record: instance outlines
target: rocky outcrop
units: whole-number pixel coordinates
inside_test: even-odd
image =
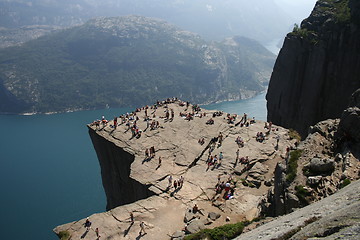
[[[358,159],[358,152],[354,150],[353,146],[348,139],[338,140],[339,124],[342,121],[336,120],[328,120],[321,122],[310,128],[310,133],[305,140],[298,145],[298,150],[293,147],[290,148],[290,156],[285,164],[280,163],[276,166],[274,174],[274,186],[270,188],[267,197],[261,203],[263,214],[267,216],[277,216],[290,213],[297,208],[305,206],[332,194],[336,192],[341,188],[352,181],[359,179],[360,175],[360,163]],[[298,159],[292,159],[292,153],[296,151],[302,151]]]
[[[291,240],[316,238],[327,239],[358,239],[360,232],[360,201],[360,180],[351,184],[337,193],[311,205],[298,210],[290,214],[283,216],[261,226],[249,232],[243,234],[236,238],[236,240],[250,240],[261,239],[265,240],[276,239],[293,239]]]
[[[360,89],[359,89],[353,93],[351,97],[349,106],[348,107],[343,113],[341,117],[341,119],[339,127],[339,131],[338,135],[345,138],[345,140],[349,140],[354,142],[356,145],[360,144]],[[360,150],[360,148],[357,149]]]
[[[360,87],[360,27],[358,19],[359,3],[355,0],[326,1],[319,0],[309,18],[303,21],[300,28],[295,27],[293,32],[287,35],[274,67],[269,86],[267,96],[268,120],[285,127],[297,130],[304,138],[307,134],[309,127],[320,121],[331,118],[339,118],[348,104],[349,98],[354,91]]]
[[[260,215],[261,211],[268,216],[276,216],[293,212],[298,208],[329,196],[360,177],[360,162],[349,150],[335,153],[334,132],[338,128],[339,120],[328,120],[313,127],[313,132],[299,144],[295,144],[296,140],[291,138],[288,130],[275,126],[266,132],[264,142],[256,141],[256,134],[264,130],[264,122],[258,121],[247,126],[242,125],[239,117],[229,123],[227,118],[235,115],[226,115],[220,112],[201,110],[197,112],[179,100],[172,103],[160,103],[146,111],[159,127],[147,127],[144,108],[138,110],[127,117],[121,117],[115,130],[113,120],[103,125],[88,124],[89,132],[98,156],[102,171],[103,183],[108,200],[108,211],[90,216],[93,229],[88,231],[84,227],[85,219],[57,227],[54,231],[58,234],[65,231],[73,240],[84,236],[96,238],[94,228],[99,227],[102,238],[129,239],[141,238],[140,223],[144,221],[146,232],[146,239],[181,239],[184,234],[192,233],[204,228],[213,228],[224,224],[254,219]],[[314,220],[313,215],[309,214],[296,220],[294,225],[287,225],[304,227],[304,223]],[[221,152],[222,160],[214,165],[208,164],[208,156],[220,156]],[[155,147],[155,157],[145,157],[145,148]],[[141,134],[133,137],[130,127],[135,123]],[[298,157],[296,166],[293,165],[293,150],[301,153]],[[175,187],[173,181],[184,178],[183,185]],[[174,118],[168,119],[166,112],[174,110]],[[237,145],[236,140],[240,136],[244,143]],[[286,151],[287,147],[291,147],[289,160]],[[311,171],[307,171],[307,165],[314,165]],[[210,119],[214,120],[213,124],[206,124]],[[295,177],[289,177],[294,169]],[[322,171],[325,166],[328,171]]]
[[[263,142],[256,141],[256,134],[264,130],[264,122],[258,121],[247,126],[240,123],[242,117],[238,117],[229,124],[226,113],[202,110],[192,115],[192,104],[188,108],[181,100],[166,104],[160,103],[147,110],[148,115],[160,126],[152,128],[144,120],[146,111],[142,108],[126,119],[132,127],[137,117],[136,125],[141,130],[141,136],[133,137],[128,126],[118,118],[118,127],[114,129],[112,120],[105,125],[88,124],[89,132],[99,160],[103,182],[107,198],[107,212],[91,215],[90,219],[93,228],[99,227],[102,238],[135,239],[138,235],[140,222],[144,221],[146,225],[147,239],[166,239],[171,235],[176,239],[187,233],[196,231],[205,227],[210,228],[257,217],[260,213],[259,204],[271,185],[265,185],[264,182],[271,182],[276,164],[285,160],[281,157],[286,146],[293,144],[295,140],[289,140],[288,130],[275,126],[268,133]],[[83,226],[84,219],[57,227],[54,232],[68,231],[73,239],[82,237],[86,230]],[[223,155],[220,163],[213,165],[207,163],[209,152],[213,157]],[[145,157],[145,148],[155,147],[155,157]],[[175,189],[173,181],[184,178],[184,183]],[[166,111],[174,110],[174,117],[170,119],[166,117]],[[239,146],[235,141],[240,136],[244,142],[243,146]],[[87,233],[89,237],[96,237],[92,230]],[[276,136],[280,136],[279,145],[276,147]],[[130,211],[136,220],[131,224]],[[214,124],[205,124],[210,119],[214,120]],[[219,139],[220,131],[223,137],[221,143]],[[194,211],[194,204],[198,205],[198,210]],[[192,120],[186,120],[186,116],[191,116]],[[235,156],[239,149],[239,159]],[[159,156],[163,160],[159,164]],[[202,144],[198,139],[204,139]],[[169,185],[170,175],[172,181]]]

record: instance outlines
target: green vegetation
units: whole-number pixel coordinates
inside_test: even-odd
[[[300,142],[301,141],[301,137],[299,133],[295,130],[293,129],[289,129],[289,132],[288,132],[290,140],[293,139],[295,139]]]
[[[19,47],[13,47],[0,50],[0,91],[4,89],[5,93],[0,94],[0,112],[5,112],[5,107],[12,110],[17,103],[19,111],[50,112],[57,112],[80,109],[92,109],[110,107],[136,106],[153,103],[157,100],[175,96],[194,102],[201,102],[225,99],[229,96],[238,96],[241,89],[259,92],[265,89],[264,80],[259,73],[266,73],[270,76],[275,57],[269,52],[261,52],[250,55],[245,54],[247,48],[241,44],[242,39],[233,40],[241,42],[235,46],[228,46],[224,43],[209,43],[194,34],[190,34],[162,21],[137,16],[110,18],[92,20],[85,24],[31,41]]]
[[[265,219],[265,216],[260,216],[255,218],[250,222],[260,222],[260,221]]]
[[[308,205],[309,203],[308,197],[311,196],[311,193],[304,188],[304,186],[300,185],[296,185],[298,186],[295,186],[296,195],[299,199],[301,204],[304,206]]]
[[[69,240],[70,238],[70,233],[67,231],[62,231],[58,233],[58,237],[62,240]]]
[[[350,22],[351,15],[349,5],[348,7],[349,1],[350,0],[320,0],[323,2],[328,4],[325,6],[321,6],[320,9],[325,12],[332,12],[335,18],[338,23],[345,23]]]
[[[351,183],[351,180],[347,178],[345,179],[344,179],[340,185],[339,189],[340,187],[340,189],[343,188]]]
[[[312,176],[313,175],[312,172],[311,172],[309,167],[304,166],[302,170],[303,171],[303,175],[306,176]]]
[[[302,37],[304,38],[308,37],[308,35],[313,31],[310,31],[305,28],[303,28],[299,27],[299,25],[295,23],[294,26],[293,31],[290,33],[296,36]]]
[[[241,222],[233,224],[228,224],[212,229],[204,229],[197,233],[185,236],[184,240],[200,240],[204,239],[211,240],[225,240],[232,239],[241,234],[245,226],[247,226],[250,222],[246,221],[245,222]]]
[[[288,162],[287,169],[286,181],[289,183],[291,183],[295,178],[297,174],[297,170],[298,164],[297,162],[300,157],[301,157],[302,152],[303,151],[299,149],[290,152],[290,158]]]
[[[243,185],[244,186],[252,188],[255,188],[256,186],[256,185],[250,182],[245,179],[242,179],[240,180]]]

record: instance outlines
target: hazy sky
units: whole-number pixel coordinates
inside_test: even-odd
[[[289,14],[298,22],[299,22],[305,18],[307,18],[310,14],[317,1],[318,0],[274,0],[285,12]]]

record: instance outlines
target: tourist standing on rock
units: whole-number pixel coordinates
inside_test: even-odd
[[[146,159],[149,158],[149,149],[147,148],[146,147],[145,154]]]
[[[158,164],[158,168],[161,166],[162,160],[160,156],[159,157]]]
[[[91,223],[89,219],[89,217],[87,217],[85,222],[84,227],[86,227],[86,231],[89,231],[91,227]]]
[[[131,223],[134,223],[134,216],[132,212],[130,212],[130,219]]]
[[[279,145],[280,135],[276,135],[275,140],[276,138],[276,144],[275,149],[278,150]]]
[[[100,238],[99,229],[97,228],[96,227],[95,232],[98,240]]]
[[[142,221],[140,224],[140,230],[139,234],[141,235],[143,231],[144,233],[145,234],[146,234],[145,227],[145,223]]]
[[[152,153],[152,148],[150,146],[149,151],[149,157],[151,158],[153,154]]]
[[[213,164],[215,168],[216,166],[218,161],[217,156],[216,154],[213,159]]]
[[[219,146],[221,146],[222,145],[223,137],[222,133],[220,132],[218,136]]]
[[[151,157],[154,157],[155,155],[155,149],[153,145],[151,148]]]
[[[175,179],[174,182],[174,186],[175,190],[176,190],[178,186],[178,183]]]
[[[113,119],[114,125],[114,129],[118,128],[117,127],[117,117],[114,117],[114,121]]]
[[[173,179],[171,174],[168,179],[168,188],[171,188],[172,184],[172,181]]]
[[[184,187],[183,186],[184,181],[184,177],[182,176],[180,176],[180,188]]]
[[[146,120],[146,129],[148,129],[150,125],[150,119],[148,117]]]
[[[220,152],[219,157],[219,164],[221,164],[223,157],[223,152]]]

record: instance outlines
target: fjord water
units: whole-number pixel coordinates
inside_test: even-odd
[[[103,115],[109,119],[131,110],[126,108],[121,108],[48,115],[19,116],[13,115],[0,115],[0,123],[2,127],[0,142],[0,187],[1,191],[0,204],[1,211],[0,225],[2,230],[1,239],[58,239],[52,231],[55,226],[65,223],[78,220],[94,213],[105,211],[106,203],[105,194],[102,185],[98,161],[86,128],[85,124],[99,118]],[[245,111],[250,117],[254,116],[258,119],[266,120],[265,93],[251,99],[232,102],[225,102],[202,106],[207,109],[216,109],[231,113],[243,114]]]

